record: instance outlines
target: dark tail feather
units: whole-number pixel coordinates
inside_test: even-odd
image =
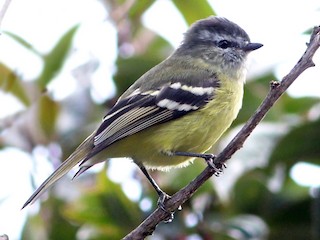
[[[90,168],[92,166],[81,166],[79,170],[77,172],[73,177],[72,179],[74,179]]]
[[[84,140],[74,152],[50,175],[30,197],[25,203],[22,208],[22,209],[29,205],[33,203],[51,186],[68,172],[76,165],[80,162],[85,159],[88,153],[92,150],[93,146],[93,141],[94,133],[93,133],[85,140]],[[82,168],[80,168],[79,173],[75,174],[78,175],[80,174],[84,171],[80,172]]]

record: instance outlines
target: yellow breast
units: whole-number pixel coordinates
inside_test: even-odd
[[[215,92],[214,99],[202,108],[175,120],[162,124],[154,126],[119,141],[113,144],[106,149],[108,157],[130,157],[138,162],[142,162],[146,167],[163,170],[176,166],[183,166],[188,165],[192,158],[171,156],[170,153],[175,151],[184,152],[189,152],[202,153],[208,150],[220,137],[229,127],[237,115],[242,105],[243,87],[243,81],[235,81],[231,80],[225,81],[220,75],[221,85]]]

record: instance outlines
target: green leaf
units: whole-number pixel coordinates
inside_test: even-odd
[[[281,100],[281,104],[283,108],[283,111],[287,112],[285,113],[295,114],[299,113],[299,114],[303,113],[301,114],[307,113],[310,109],[310,108],[319,103],[319,98],[313,97],[305,97],[295,98],[291,97],[288,95],[284,95]]]
[[[239,114],[234,123],[234,125],[245,122],[250,118],[253,113],[262,102],[268,93],[270,88],[270,81],[276,78],[273,73],[268,73],[264,75],[253,81],[249,81],[245,86],[242,109],[240,110]],[[265,120],[270,121],[282,121],[284,116],[287,114],[306,114],[315,104],[319,103],[319,98],[313,97],[308,97],[294,98],[285,93],[276,103],[268,113],[265,118]]]
[[[268,93],[270,86],[270,84],[269,84],[271,80],[275,79],[275,77],[272,73],[268,73],[256,79],[251,81],[249,81],[245,84],[243,101],[242,108],[240,111],[238,116],[235,121],[233,125],[236,125],[247,121],[262,102]],[[274,114],[270,111],[266,117],[269,118]]]
[[[303,34],[307,35],[311,35],[314,29],[315,28],[310,28],[308,29],[303,32]]]
[[[138,0],[140,1],[135,1],[131,8],[130,9],[128,14],[131,19],[134,20],[140,20],[141,17],[154,2],[154,0]]]
[[[31,51],[37,55],[42,57],[42,56],[31,44],[21,37],[15,34],[10,32],[4,31],[4,35],[5,34],[9,36],[19,43],[23,46]]]
[[[122,237],[135,227],[141,221],[142,217],[138,206],[127,198],[122,191],[120,185],[111,182],[106,176],[105,171],[101,171],[97,176],[97,183],[96,183],[85,190],[79,200],[64,208],[63,213],[65,216],[73,221],[81,224],[85,224],[96,231],[93,235],[105,236],[100,239],[119,239]]]
[[[146,56],[136,56],[127,59],[119,58],[117,61],[117,72],[114,78],[115,83],[116,83],[118,95],[122,93],[132,84],[147,71],[154,66],[159,63],[159,59],[151,58],[150,58]]]
[[[262,170],[258,169],[251,170],[253,171],[248,172],[239,178],[234,186],[232,190],[232,203],[233,201],[232,207],[233,211],[241,213],[242,212],[261,215],[262,213],[266,212],[271,209],[270,202],[267,201],[270,199],[271,194],[269,190],[266,185],[267,177]]]
[[[183,0],[185,1],[177,0],[173,0],[173,2],[183,16],[187,23],[190,25],[196,21],[200,19],[205,18],[212,15],[216,15],[216,14],[208,2],[209,1],[203,0],[199,1],[191,0]]]
[[[26,91],[20,78],[10,69],[6,66],[0,63],[0,89],[6,92],[10,93],[19,99],[25,106],[29,106],[30,104],[30,100],[27,95]]]
[[[38,120],[41,128],[46,136],[49,137],[53,135],[55,131],[56,121],[58,117],[60,107],[59,106],[57,102],[53,101],[50,97],[46,95],[42,95],[39,100],[38,107]]]
[[[311,228],[312,224],[311,215],[310,213],[313,213],[315,209],[312,209],[312,199],[307,196],[305,198],[297,199],[289,199],[279,198],[275,205],[273,209],[270,209],[270,218],[269,223],[271,228],[269,239],[293,239],[291,240],[310,239],[317,239],[311,237],[312,233]]]
[[[286,164],[289,168],[297,162],[302,160],[317,163],[319,163],[320,155],[320,119],[313,122],[309,122],[293,129],[285,136],[279,141],[270,157],[270,165],[272,166],[280,162]]]
[[[117,89],[119,95],[121,94],[132,84],[146,72],[163,60],[166,56],[167,57],[172,49],[167,41],[160,37],[157,37],[148,47],[147,52],[142,55],[135,55],[129,58],[123,58],[119,56],[116,63],[117,67],[117,71],[114,77],[114,79]]]
[[[63,35],[63,36],[60,40],[52,50],[51,52],[44,56],[44,67],[42,72],[40,76],[37,81],[41,89],[41,90],[45,89],[47,85],[55,76],[61,69],[68,55],[72,42],[74,35],[79,26],[80,25],[76,25]]]

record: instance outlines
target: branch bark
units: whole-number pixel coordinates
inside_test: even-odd
[[[281,82],[273,81],[270,84],[270,89],[268,94],[262,103],[243,127],[233,139],[214,160],[215,164],[223,164],[238,150],[242,147],[245,141],[254,129],[261,121],[274,104],[295,80],[308,68],[315,66],[312,59],[315,53],[320,46],[320,26],[316,26],[313,30],[311,37],[306,50],[298,62],[287,75],[283,78]],[[203,172],[186,186],[173,195],[165,204],[166,208],[171,211],[174,211],[185,202],[190,199],[196,190],[216,172],[211,167],[206,167]],[[143,239],[147,236],[152,234],[159,223],[167,219],[171,216],[158,207],[153,213],[148,216],[140,225],[126,236],[122,239],[128,240],[137,239]]]

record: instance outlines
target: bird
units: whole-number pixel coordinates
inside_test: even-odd
[[[145,73],[124,92],[103,118],[101,123],[94,132],[83,141],[75,150],[35,191],[24,204],[23,208],[33,203],[50,187],[78,164],[79,169],[74,178],[80,175],[94,165],[110,158],[128,157],[138,166],[154,188],[159,196],[158,204],[165,210],[164,203],[170,196],[161,189],[148,172],[149,169],[165,171],[175,167],[186,167],[196,158],[204,158],[208,165],[218,170],[222,167],[213,163],[214,155],[207,152],[230,126],[236,117],[242,106],[243,91],[247,69],[246,62],[249,53],[264,45],[251,42],[247,33],[235,23],[223,17],[211,16],[200,20],[192,24],[185,34],[181,43],[169,57]]]

